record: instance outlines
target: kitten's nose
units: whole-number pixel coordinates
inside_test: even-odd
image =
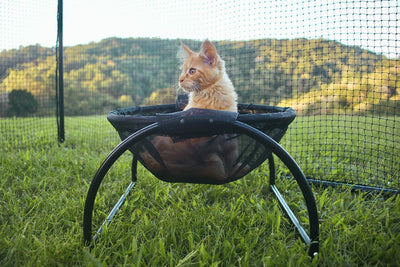
[[[185,79],[185,75],[183,74],[181,74],[179,78],[179,83],[185,82],[184,81]]]

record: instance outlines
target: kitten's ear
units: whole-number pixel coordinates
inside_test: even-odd
[[[203,43],[200,50],[200,54],[204,59],[204,63],[209,64],[207,65],[213,66],[217,59],[217,52],[215,47],[207,38]]]
[[[181,41],[181,48],[180,46],[177,53],[177,57],[181,64],[183,64],[186,59],[194,52],[184,44]]]
[[[194,52],[183,43],[181,41],[181,46],[188,56],[189,56],[194,53]]]

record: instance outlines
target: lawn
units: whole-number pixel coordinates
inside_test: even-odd
[[[42,138],[25,141],[17,145],[7,144],[6,138],[2,138],[0,150],[0,266],[53,266],[58,265],[77,266],[112,266],[116,265],[139,266],[360,266],[400,266],[400,197],[366,193],[354,193],[348,188],[321,188],[313,186],[320,218],[320,253],[312,260],[307,255],[307,249],[268,188],[267,167],[263,165],[241,180],[222,186],[182,184],[171,184],[159,181],[140,166],[138,176],[138,183],[115,219],[100,236],[98,243],[92,250],[83,246],[82,227],[83,208],[87,190],[95,172],[108,153],[119,141],[118,136],[103,117],[66,118],[67,133],[66,140],[61,146]],[[95,223],[99,225],[129,182],[131,156],[127,152],[112,168],[103,183],[96,204]],[[279,179],[277,185],[302,221],[306,222],[306,214],[300,192],[293,180]],[[301,123],[311,124],[300,119],[283,143],[290,153],[296,154],[296,138],[302,139],[307,135],[308,127],[301,127]],[[28,131],[35,136],[44,136],[42,128],[40,132]],[[83,119],[88,127],[81,129]],[[335,143],[334,136],[328,137]]]

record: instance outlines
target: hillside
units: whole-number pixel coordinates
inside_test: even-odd
[[[240,102],[248,102],[292,106],[301,114],[312,114],[346,112],[398,113],[400,98],[399,60],[392,60],[355,46],[346,46],[335,41],[298,39],[287,40],[264,39],[249,41],[221,41],[215,43],[220,55],[226,62],[227,70],[238,92]],[[65,48],[64,69],[65,101],[65,110],[67,115],[84,115],[105,112],[115,107],[153,103],[155,98],[161,103],[171,99],[171,93],[180,71],[175,55],[181,40],[134,38],[109,38],[99,42]],[[0,93],[3,97],[14,90],[26,90],[34,96],[39,105],[39,110],[54,105],[54,86],[55,64],[54,49],[34,46],[0,52]],[[201,41],[183,40],[188,45],[197,51]]]

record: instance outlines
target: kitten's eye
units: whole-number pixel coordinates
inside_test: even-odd
[[[196,73],[196,69],[194,68],[190,68],[188,72],[191,76],[192,75]]]

